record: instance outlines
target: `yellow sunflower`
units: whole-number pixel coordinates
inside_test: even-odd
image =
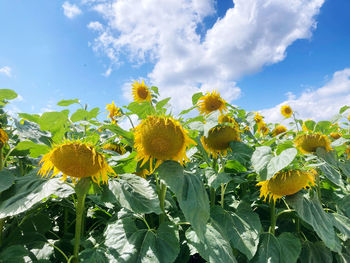
[[[297,148],[303,153],[313,153],[315,152],[317,147],[324,147],[327,152],[332,150],[331,146],[330,145],[330,140],[326,135],[322,135],[317,133],[313,134],[302,134],[297,136],[294,140],[294,142]]]
[[[287,131],[287,128],[286,127],[282,125],[278,125],[277,128],[276,126],[272,132],[272,136],[274,137],[278,135]]]
[[[197,104],[199,112],[201,114],[205,116],[217,110],[219,110],[222,115],[224,113],[223,112],[227,110],[226,101],[221,98],[219,93],[215,90],[211,93],[207,92],[207,94],[199,99]]]
[[[135,102],[142,102],[146,101],[151,102],[151,92],[147,86],[145,84],[143,80],[142,81],[141,83],[140,83],[136,81],[132,84],[132,92],[133,98]]]
[[[114,102],[113,100],[111,104],[107,104],[106,109],[107,109],[109,113],[107,118],[110,118],[112,123],[116,123],[116,119],[115,121],[114,117],[117,117],[122,115],[120,111],[120,108],[116,107],[114,103]]]
[[[341,133],[337,132],[334,132],[330,133],[330,135],[334,140],[335,138],[335,140],[340,138],[342,135]]]
[[[290,118],[292,116],[293,112],[290,106],[289,105],[285,105],[281,107],[281,114],[286,118]]]
[[[262,121],[263,123],[263,116],[261,116],[257,111],[254,117],[254,119],[257,125],[259,125]]]
[[[4,130],[0,128],[0,141],[2,145],[0,147],[2,147],[9,139],[8,135]]]
[[[64,143],[53,147],[50,152],[43,156],[39,164],[43,164],[38,173],[42,176],[47,176],[53,170],[52,178],[60,172],[63,174],[63,180],[66,180],[68,175],[75,182],[81,178],[90,177],[95,182],[99,183],[101,179],[102,183],[106,183],[108,179],[107,173],[115,175],[115,173],[105,160],[104,156],[96,151],[94,147],[78,141],[67,141]]]
[[[218,125],[210,129],[207,137],[202,136],[201,141],[203,146],[206,151],[212,154],[213,158],[217,158],[218,154],[222,156],[226,155],[230,147],[229,143],[232,141],[240,141],[240,137],[239,132],[238,125],[234,119],[228,116],[219,118],[219,123],[226,122],[233,124],[232,126],[226,125]]]
[[[269,129],[266,123],[262,121],[261,122],[260,121],[258,125],[258,129],[257,131],[263,135],[266,136],[268,134],[269,130]]]
[[[103,149],[113,151],[119,153],[121,155],[125,154],[126,153],[126,149],[120,144],[116,143],[110,143],[106,144],[102,147]]]
[[[188,136],[188,132],[184,130],[180,123],[171,117],[155,116],[149,116],[141,122],[135,129],[135,147],[137,151],[137,155],[136,157],[138,161],[142,160],[141,167],[149,160],[150,162],[150,169],[149,174],[153,172],[163,161],[170,160],[178,161],[182,165],[184,161],[188,161],[186,154],[186,149],[191,144],[195,145],[196,143]],[[153,170],[153,160],[157,160]]]
[[[314,169],[310,169],[312,170],[306,171],[292,170],[283,172],[279,172],[274,175],[271,179],[264,181],[258,183],[257,186],[260,186],[260,198],[265,197],[264,200],[265,202],[268,197],[270,202],[272,197],[274,202],[278,199],[282,198],[282,196],[291,195],[296,193],[302,189],[306,189],[308,187],[315,185],[315,177],[317,173]]]

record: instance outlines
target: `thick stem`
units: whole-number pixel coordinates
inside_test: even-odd
[[[212,187],[210,187],[210,206],[214,206],[215,204],[216,192],[214,188]]]
[[[5,218],[1,218],[3,219],[0,219],[0,249],[2,245],[2,240],[3,236],[2,238],[3,231],[3,227],[5,222]]]
[[[160,207],[163,213],[161,215],[160,213],[159,219],[160,223],[162,223],[164,222],[166,217],[165,208],[165,199],[167,190],[167,186],[162,182],[160,184],[159,199],[160,203]]]
[[[300,131],[298,125],[294,112],[293,111],[293,115],[292,113],[294,121],[296,125],[297,131],[299,132]]]
[[[75,262],[79,262],[78,259],[79,250],[80,246],[81,231],[82,225],[82,217],[83,215],[85,202],[86,194],[84,193],[85,194],[78,195],[77,201],[76,212],[76,218],[75,233],[74,250],[74,254]]]
[[[271,224],[269,230],[270,233],[274,235],[275,235],[276,218],[275,207],[275,203],[273,199],[270,203],[270,205],[271,211],[270,209],[271,215]]]
[[[221,202],[221,207],[224,208],[224,197],[226,189],[227,184],[221,184],[221,199],[220,204]]]

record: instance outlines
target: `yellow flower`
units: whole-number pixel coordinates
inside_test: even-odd
[[[265,122],[263,122],[263,121],[258,124],[258,129],[257,131],[263,135],[264,135],[264,136],[268,134],[269,130],[269,129]]]
[[[106,118],[110,118],[112,123],[116,123],[116,120],[113,118],[116,117],[121,116],[120,108],[116,107],[114,103],[114,102],[113,100],[111,104],[107,104],[106,108],[109,112],[108,117]]]
[[[126,153],[126,149],[121,145],[117,143],[109,143],[105,145],[102,148],[106,150],[110,150],[118,153],[121,155],[125,154]]]
[[[226,155],[230,147],[229,143],[232,141],[240,141],[240,137],[238,127],[238,125],[234,119],[229,117],[231,121],[224,121],[229,122],[233,125],[218,125],[210,129],[207,137],[202,136],[201,141],[203,146],[206,151],[212,154],[213,158],[217,158],[218,154],[222,156]],[[220,121],[219,117],[219,122],[226,119],[222,118]]]
[[[9,139],[8,135],[4,130],[0,128],[0,141],[2,145],[0,147],[2,147]]]
[[[281,107],[281,114],[286,118],[290,118],[292,116],[293,112],[290,106],[289,105],[285,105]]]
[[[219,110],[222,115],[224,113],[222,112],[227,110],[226,101],[221,98],[219,93],[215,90],[210,94],[211,93],[207,92],[207,95],[201,97],[198,101],[197,105],[199,109],[200,114],[205,115],[205,116],[217,110]]]
[[[146,101],[151,102],[151,92],[147,86],[145,85],[143,80],[142,79],[142,83],[140,83],[136,81],[132,84],[132,92],[133,98],[135,102],[142,102]]]
[[[348,121],[350,121],[350,113],[348,116]]]
[[[330,133],[330,135],[334,140],[335,138],[335,140],[340,138],[342,135],[341,133],[337,132],[334,132]]]
[[[276,126],[272,132],[272,136],[274,137],[278,135],[287,131],[287,128],[286,127],[282,125],[278,125],[277,128]]]
[[[108,179],[107,173],[115,175],[115,173],[105,160],[104,156],[97,152],[93,146],[77,141],[68,141],[64,143],[53,147],[50,152],[43,156],[39,164],[43,164],[38,173],[42,176],[47,176],[53,169],[52,178],[60,172],[63,174],[63,180],[66,180],[67,176],[70,176],[74,182],[75,182],[81,178],[90,177],[95,182],[99,183],[101,179],[102,183],[106,183]]]
[[[314,134],[303,134],[299,135],[295,138],[294,142],[297,148],[303,153],[313,153],[315,152],[317,147],[324,147],[327,152],[332,150],[331,145],[330,147],[330,142],[329,138],[325,135],[317,134],[318,133]]]
[[[137,155],[136,157],[138,161],[142,160],[141,167],[149,160],[150,162],[150,169],[149,174],[153,172],[163,161],[170,160],[178,161],[182,165],[184,161],[188,161],[186,154],[186,149],[191,144],[195,145],[196,143],[188,136],[188,132],[181,126],[179,122],[170,117],[153,116],[149,116],[141,122],[135,129],[135,147],[137,151]],[[153,160],[157,160],[153,170]]]
[[[263,123],[263,116],[261,116],[257,111],[254,117],[254,119],[257,125],[258,124],[259,125],[262,121]]]
[[[282,198],[282,196],[291,195],[296,193],[302,189],[305,189],[311,185],[315,185],[315,176],[317,175],[316,170],[312,169],[308,171],[289,170],[291,171],[281,172],[281,171],[275,174],[271,179],[264,181],[258,183],[257,185],[261,187],[260,190],[260,198],[265,197],[264,202],[269,196],[269,201],[273,199],[274,202],[278,199]]]

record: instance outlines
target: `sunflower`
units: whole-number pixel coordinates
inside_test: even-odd
[[[290,106],[289,105],[285,105],[281,107],[281,114],[286,118],[290,118],[292,116],[293,112]]]
[[[116,143],[110,143],[106,144],[102,147],[103,149],[113,151],[119,153],[121,155],[125,154],[126,153],[126,149],[120,144]]]
[[[313,153],[315,152],[317,147],[324,147],[327,152],[332,150],[331,145],[330,147],[330,142],[329,138],[325,135],[323,135],[315,133],[316,134],[303,134],[299,135],[295,138],[294,142],[297,148],[303,153]]]
[[[108,179],[107,173],[115,175],[115,173],[111,167],[107,163],[102,155],[96,151],[94,147],[79,141],[67,141],[64,143],[53,147],[50,152],[43,156],[39,164],[43,163],[39,173],[42,177],[47,176],[53,170],[52,177],[56,175],[61,171],[63,175],[63,180],[66,180],[68,175],[75,182],[81,178],[90,177],[95,182],[99,183],[101,179],[102,183],[106,183]]]
[[[221,98],[219,93],[215,90],[210,94],[208,91],[206,95],[201,97],[198,101],[197,105],[199,109],[200,114],[201,114],[205,116],[217,110],[219,110],[222,115],[223,115],[223,111],[227,111],[226,101]]]
[[[0,128],[0,141],[2,145],[0,145],[1,148],[9,139],[8,135],[4,130]]]
[[[226,155],[230,147],[229,143],[232,141],[240,141],[240,137],[239,132],[238,125],[234,119],[228,116],[230,121],[224,121],[234,124],[232,125],[218,125],[210,129],[207,137],[203,136],[202,135],[201,142],[203,146],[206,151],[212,154],[213,158],[217,158],[217,155]],[[219,123],[226,118],[219,119]]]
[[[335,140],[340,138],[342,135],[341,133],[337,132],[334,132],[330,133],[330,135],[334,140],[335,138]]]
[[[274,137],[278,135],[287,131],[287,128],[286,127],[282,125],[278,125],[277,128],[276,126],[272,132],[272,136]]]
[[[261,116],[257,111],[254,117],[254,119],[257,125],[258,124],[259,125],[262,121],[263,123],[263,116]]]
[[[260,186],[260,198],[265,197],[264,202],[269,196],[269,200],[273,199],[274,203],[278,199],[282,198],[282,196],[295,194],[302,189],[306,189],[308,187],[315,185],[315,176],[317,175],[316,170],[312,169],[308,171],[291,170],[282,172],[282,171],[275,174],[271,179],[264,181],[258,183],[257,186]]]
[[[122,115],[120,111],[120,108],[116,107],[114,103],[114,102],[113,100],[111,104],[107,104],[106,108],[109,112],[108,117],[106,118],[110,118],[112,123],[116,123],[116,119],[115,121],[114,117],[117,117]]]
[[[268,134],[269,130],[269,129],[266,123],[262,121],[262,123],[261,121],[258,125],[258,129],[257,131],[263,135],[264,135],[264,136]]]
[[[157,116],[149,116],[141,122],[135,129],[135,147],[137,151],[137,155],[136,157],[138,161],[143,160],[140,166],[142,167],[148,160],[150,161],[149,174],[153,172],[163,161],[170,160],[178,161],[182,165],[184,161],[188,161],[186,154],[186,149],[191,144],[195,145],[196,143],[188,136],[188,132],[184,130],[180,123],[171,117]],[[153,159],[157,160],[153,170]]]
[[[147,86],[145,85],[143,79],[141,83],[140,83],[136,81],[132,84],[132,93],[134,101],[140,103],[146,101],[151,102],[151,92]]]

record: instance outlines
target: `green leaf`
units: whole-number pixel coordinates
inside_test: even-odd
[[[350,239],[350,219],[347,217],[343,215],[336,213],[331,213],[333,214],[329,214],[333,217],[334,225],[337,229],[349,239]]]
[[[29,253],[27,249],[23,246],[19,245],[14,245],[9,247],[8,247],[1,251],[0,256],[0,262],[7,263],[24,263],[24,257],[29,255]]]
[[[6,190],[12,186],[14,182],[15,178],[15,177],[11,172],[11,171],[5,168],[4,169],[0,171],[0,193]]]
[[[262,230],[262,228],[258,214],[254,213],[248,205],[241,203],[238,207],[235,213],[228,211],[226,211],[220,207],[216,207],[212,208],[211,213],[211,217],[212,219],[221,230],[220,232],[224,233],[231,246],[237,249],[241,252],[246,255],[249,260],[251,260],[255,254],[257,250],[259,242],[259,235]]]
[[[218,174],[210,177],[208,180],[208,182],[209,186],[214,188],[215,189],[222,185],[220,184],[225,184],[231,181],[232,179],[232,178],[229,174],[222,172]]]
[[[156,106],[157,111],[159,111],[168,103],[171,98],[169,97],[167,98],[162,100],[157,103]]]
[[[162,213],[159,202],[158,196],[154,189],[151,186],[148,181],[136,175],[132,174],[124,174],[119,176],[119,179],[109,179],[109,188],[116,197],[122,207],[124,207],[136,213],[154,213],[158,214]]]
[[[260,242],[257,253],[256,254],[251,262],[254,263],[267,263],[265,262],[274,263],[281,263],[280,258],[281,248],[278,240],[276,237],[269,233],[263,233],[260,238]]]
[[[76,122],[84,120],[88,120],[88,118],[89,112],[83,109],[77,109],[71,116],[70,118],[72,122]]]
[[[235,160],[228,160],[225,165],[224,169],[226,170],[224,171],[229,171],[233,173],[238,173],[247,171],[247,168],[244,166],[239,162]]]
[[[312,243],[308,241],[303,242],[303,246],[301,254],[299,258],[301,263],[321,263],[319,262],[326,263],[331,263],[333,262],[332,255],[331,251],[326,247],[325,246],[323,242],[318,242]]]
[[[67,122],[68,118],[69,111],[68,110],[64,110],[60,112],[46,112],[42,114],[39,120],[39,123],[41,130],[47,131],[45,130],[51,131],[56,130],[59,128],[63,127],[63,125]]]
[[[267,180],[267,166],[270,161],[273,157],[273,155],[270,147],[264,146],[260,146],[262,147],[257,147],[253,154],[251,159],[252,165],[254,169],[260,176],[260,180],[262,181]]]
[[[108,129],[118,135],[124,137],[122,138],[126,139],[129,144],[130,145],[132,146],[134,142],[134,137],[132,132],[127,131],[116,125],[105,125],[100,128],[102,129]]]
[[[18,94],[14,91],[10,89],[0,89],[0,100],[11,100],[17,98]]]
[[[158,87],[154,86],[153,85],[150,89],[156,94],[159,96],[160,96]]]
[[[267,180],[271,178],[279,171],[286,167],[293,161],[297,154],[297,150],[294,148],[291,148],[284,150],[281,154],[272,158],[269,162],[267,166],[267,176],[265,180]]]
[[[18,113],[18,116],[23,119],[36,123],[39,123],[40,115],[38,114],[34,114],[22,113]]]
[[[341,107],[340,111],[339,109],[339,114],[341,114],[345,112],[346,110],[350,109],[350,107],[345,105],[346,106]]]
[[[91,109],[88,113],[87,119],[90,120],[96,118],[98,116],[99,112],[100,109],[98,107],[94,107],[96,108]]]
[[[211,224],[213,223],[208,223],[203,229],[204,234],[202,238],[199,238],[196,233],[191,227],[186,232],[186,238],[189,245],[194,247],[205,260],[212,263],[233,262],[237,262],[232,252],[232,249],[228,240],[227,241],[223,235]]]
[[[231,152],[229,152],[229,156],[228,157],[229,159],[233,159],[239,162],[243,165],[245,166],[249,166],[250,165],[250,161],[252,157],[253,151],[253,149],[246,144],[242,142],[236,141],[232,141],[231,143],[230,141]]]
[[[311,225],[317,234],[330,249],[334,251],[340,251],[340,246],[338,238],[336,236],[333,226],[333,221],[331,217],[323,210],[322,206],[316,196],[310,198],[309,194],[304,194],[301,192],[287,197],[286,199],[289,205],[293,207],[301,218],[306,222]]]
[[[307,129],[308,129],[312,131],[315,129],[316,123],[312,120],[306,120],[304,123]]]
[[[323,147],[319,147],[316,149],[316,153],[318,157],[326,162],[325,164],[320,166],[320,168],[323,173],[330,181],[339,186],[344,186],[340,171],[338,168],[338,163],[336,155],[337,154],[333,151],[327,152]]]
[[[301,252],[301,245],[300,240],[291,233],[285,232],[283,232],[278,238],[281,250],[280,257],[281,263],[296,263]]]
[[[30,154],[28,155],[31,157],[36,158],[50,151],[51,148],[49,146],[42,144],[37,144],[31,141],[22,141],[21,143],[20,141],[14,149],[22,151],[29,150]]]
[[[196,106],[192,106],[191,108],[181,111],[179,115],[183,115],[188,113],[194,109],[198,107],[195,105]]]
[[[106,255],[106,251],[103,249],[99,247],[95,248],[91,248],[83,250],[79,255],[79,258],[81,262],[88,263],[97,263],[95,262],[102,263],[108,263],[110,262],[107,256]]]
[[[3,218],[16,215],[28,210],[36,204],[41,202],[45,199],[53,195],[64,198],[74,193],[73,189],[58,178],[43,179],[35,175],[39,169],[35,169],[31,174],[23,177],[17,177],[13,185],[8,189],[1,194],[0,199],[0,219]]]
[[[69,106],[73,104],[77,104],[75,103],[79,104],[81,102],[77,99],[72,99],[70,100],[62,100],[57,103],[58,106]]]
[[[162,223],[156,231],[154,230],[141,229],[137,228],[133,218],[129,217],[125,217],[118,220],[114,223],[108,225],[104,233],[105,239],[105,244],[109,251],[117,262],[134,263],[132,262],[151,263],[170,263],[175,260],[180,250],[178,232],[175,226],[171,222]]]
[[[149,115],[151,115],[155,113],[155,111],[151,103],[147,101],[145,101],[140,103],[136,102],[131,102],[127,107],[128,110],[132,113],[137,115],[140,119],[144,119],[145,118]]]
[[[195,174],[184,172],[182,167],[179,163],[172,161],[165,161],[158,169],[159,176],[169,187],[175,194],[180,207],[185,217],[199,236],[205,231],[205,227],[210,215],[209,201],[207,193],[201,179]]]
[[[203,93],[201,92],[197,93],[196,93],[192,95],[192,104],[195,105],[196,105],[198,101],[203,95]]]
[[[329,129],[332,123],[329,121],[321,121],[317,123],[315,128],[314,130],[315,132],[319,132],[327,134],[327,132]]]

